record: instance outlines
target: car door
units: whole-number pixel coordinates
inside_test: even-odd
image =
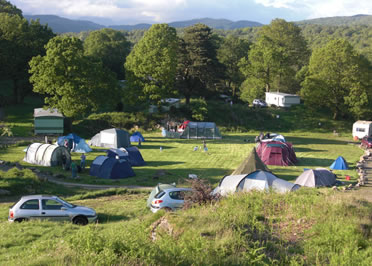
[[[37,199],[33,199],[25,201],[21,206],[20,206],[18,211],[16,212],[16,216],[20,218],[31,219],[36,219],[40,217],[40,207],[39,200]]]
[[[45,219],[56,221],[69,221],[69,215],[68,208],[66,207],[60,202],[56,200],[52,199],[42,199],[42,207],[41,216]]]
[[[175,209],[182,208],[184,204],[184,191],[180,190],[176,190],[169,193],[169,196],[172,200],[172,208]]]

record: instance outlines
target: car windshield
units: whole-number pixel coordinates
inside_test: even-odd
[[[76,207],[76,205],[69,203],[57,197],[57,200],[63,204],[64,205],[70,208],[72,208]]]

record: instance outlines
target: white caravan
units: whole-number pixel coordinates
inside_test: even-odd
[[[372,121],[366,121],[360,120],[358,121],[357,121],[353,124],[353,128],[352,132],[353,138],[358,137],[356,138],[361,139],[366,136],[372,136]]]
[[[266,103],[271,106],[284,107],[290,107],[293,105],[300,104],[300,96],[294,94],[290,94],[277,92],[266,92]]]

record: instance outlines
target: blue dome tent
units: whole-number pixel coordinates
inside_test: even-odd
[[[130,138],[130,141],[133,142],[139,142],[140,139],[142,143],[143,142],[145,141],[145,140],[141,133],[137,131],[138,132],[133,133]]]
[[[124,148],[116,149],[111,149],[107,150],[107,156],[127,160],[131,166],[142,166],[146,165],[146,163],[143,158],[138,148],[133,146],[133,147]]]
[[[92,150],[89,146],[85,141],[84,139],[73,133],[71,133],[66,136],[59,137],[57,143],[60,146],[64,146],[64,144],[66,139],[69,143],[69,148],[74,152],[82,153],[91,152]]]
[[[341,156],[339,156],[332,164],[330,167],[330,169],[337,170],[346,170],[348,169],[348,165],[345,159]]]
[[[90,167],[90,175],[102,178],[109,179],[118,179],[130,177],[135,176],[134,172],[128,161],[124,159],[118,159],[114,157],[111,157],[100,155],[93,161]]]

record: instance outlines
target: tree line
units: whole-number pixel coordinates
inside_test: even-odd
[[[187,105],[192,97],[210,98],[222,93],[231,95],[234,99],[250,102],[255,98],[263,98],[266,91],[276,91],[300,94],[307,105],[313,108],[326,108],[332,112],[334,119],[346,117],[365,118],[371,114],[372,93],[371,86],[371,64],[367,57],[358,50],[345,38],[331,38],[320,45],[310,45],[307,36],[308,31],[317,31],[316,26],[310,25],[307,31],[293,23],[289,23],[282,19],[275,19],[268,25],[258,28],[240,30],[252,37],[247,38],[231,34],[222,35],[203,24],[197,24],[178,31],[166,24],[155,24],[134,44],[128,40],[128,33],[111,29],[104,29],[78,35],[63,35],[55,36],[47,26],[43,26],[37,21],[28,22],[22,16],[22,11],[4,0],[0,0],[0,57],[3,63],[0,67],[0,79],[5,80],[12,80],[15,102],[22,102],[22,98],[32,90],[44,96],[46,105],[57,108],[66,116],[75,118],[82,117],[99,110],[114,108],[121,105],[160,104],[163,99],[174,96],[185,98]],[[124,86],[117,80],[125,80]]]

